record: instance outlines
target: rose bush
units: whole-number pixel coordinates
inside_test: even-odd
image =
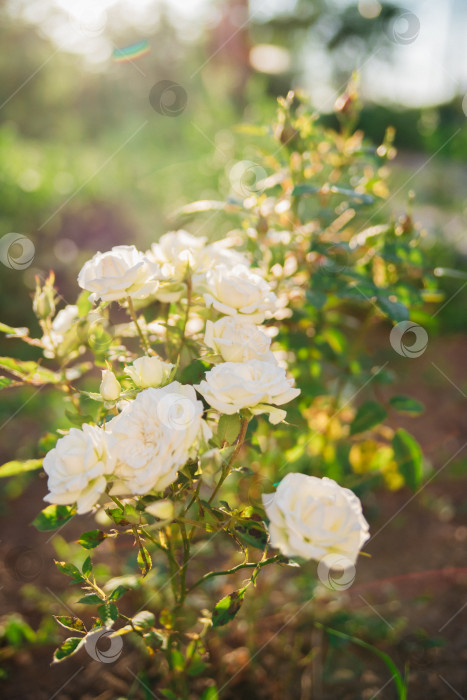
[[[423,474],[420,448],[409,433],[384,422],[390,411],[416,414],[420,405],[406,397],[383,395],[392,380],[374,349],[365,348],[366,333],[375,325],[398,324],[414,308],[420,319],[426,302],[435,296],[435,279],[422,267],[417,231],[409,218],[368,226],[368,211],[387,192],[380,172],[392,149],[390,135],[368,161],[362,134],[344,126],[340,134],[319,127],[313,114],[296,110],[294,95],[281,101],[266,166],[275,170],[260,192],[213,207],[238,218],[237,228],[221,241],[197,238],[183,229],[167,233],[145,254],[130,245],[95,254],[80,270],[77,283],[83,290],[75,304],[59,310],[53,275],[37,285],[33,304],[42,335],[36,339],[28,330],[0,324],[1,331],[24,342],[50,362],[0,357],[1,387],[50,385],[63,392],[66,407],[58,441],[48,434],[41,443],[48,482],[47,506],[34,523],[42,531],[60,527],[77,512],[94,517],[97,525],[80,536],[81,557],[70,549],[72,561],[56,562],[59,569],[86,592],[79,605],[97,606],[92,621],[58,618],[74,634],[55,651],[57,663],[76,652],[99,628],[114,636],[134,635],[158,663],[158,689],[169,700],[190,698],[193,678],[206,672],[208,630],[226,624],[239,612],[248,588],[251,594],[261,571],[273,564],[305,566],[307,586],[320,570],[303,562],[341,555],[354,564],[369,535],[359,498],[381,477],[391,488],[418,487]],[[234,576],[242,569],[249,576],[213,605],[216,577]],[[104,543],[117,570],[115,578],[88,553]],[[39,468],[41,459],[5,464],[5,475]],[[133,541],[135,547],[123,566],[115,541],[122,537]],[[355,406],[353,398],[368,386],[377,387],[374,398]],[[234,559],[233,548],[242,555],[230,568],[212,569],[214,559]],[[210,209],[204,202],[182,208],[181,216],[202,214]],[[142,573],[139,579],[131,573],[136,565]],[[269,483],[257,493],[257,482]]]

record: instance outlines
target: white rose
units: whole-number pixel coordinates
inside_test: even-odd
[[[121,300],[128,296],[137,299],[143,299],[156,292],[161,274],[159,266],[154,262],[150,260],[134,246],[126,246],[122,245],[113,247],[110,251],[103,253],[96,253],[93,258],[86,262],[78,275],[78,283],[80,287],[93,293],[95,297],[107,301]]]
[[[110,421],[107,426],[111,433],[112,449],[118,459],[115,471],[117,482],[112,493],[124,494],[128,493],[143,494],[151,490],[162,491],[176,480],[178,470],[186,463],[199,441],[210,437],[210,431],[202,418],[203,404],[197,399],[193,387],[174,382],[162,388],[148,388],[141,392],[131,404],[124,408],[121,414]]]
[[[201,253],[207,239],[203,237],[197,237],[183,230],[178,230],[163,235],[157,243],[152,244],[151,249],[148,253],[148,256],[161,266],[164,277],[169,281],[180,282],[185,279],[189,268],[193,271],[197,269],[199,262]]]
[[[284,419],[286,415],[285,411],[275,408],[275,405],[281,405],[290,401],[300,394],[300,390],[293,387],[293,379],[288,379],[283,368],[275,364],[258,360],[251,360],[247,362],[226,362],[216,366],[207,373],[204,380],[195,388],[201,393],[209,404],[222,413],[230,415],[236,413],[244,408],[248,408],[253,414],[268,413],[271,423],[277,423]]]
[[[231,267],[237,265],[250,266],[250,262],[246,256],[239,251],[232,248],[238,242],[231,237],[226,238],[208,245],[202,250],[199,263],[199,268],[205,270],[216,267],[221,264]]]
[[[121,388],[119,383],[114,373],[110,370],[102,370],[102,380],[100,386],[100,392],[105,401],[115,401],[119,397],[121,392]]]
[[[230,268],[225,265],[219,265],[215,268],[208,270],[196,283],[201,285],[206,306],[213,308],[223,314],[232,316],[236,315],[245,320],[252,323],[260,323],[275,310],[277,300],[268,283],[261,277],[242,264]]]
[[[141,388],[158,387],[167,381],[174,367],[173,364],[165,362],[154,356],[143,356],[133,361],[132,365],[125,368],[125,372],[133,381],[136,386]]]
[[[78,306],[74,305],[67,305],[57,313],[52,323],[50,332],[42,337],[42,344],[44,348],[44,356],[52,359],[55,355],[55,351],[59,352],[59,347],[65,339],[65,335],[79,318]]]
[[[275,493],[263,495],[262,500],[270,522],[268,527],[272,546],[278,549],[287,557],[298,557],[320,561],[327,555],[341,555],[354,564],[363,545],[369,538],[368,524],[363,516],[361,502],[351,490],[342,487],[333,480],[325,477],[319,478],[299,473],[289,473],[279,484]]]
[[[252,359],[258,359],[270,362],[275,362],[274,356],[270,350],[271,338],[257,326],[244,322],[236,316],[225,316],[214,322],[207,320],[204,341],[207,346],[211,348],[227,362],[245,362]]]
[[[82,429],[71,428],[67,435],[59,439],[55,447],[44,458],[43,467],[48,476],[48,486],[50,493],[43,499],[48,502],[61,505],[77,503],[77,510],[79,514],[86,513],[96,504],[106,487],[106,476],[112,473],[114,465],[114,460],[109,450],[108,434],[98,427],[84,424]]]

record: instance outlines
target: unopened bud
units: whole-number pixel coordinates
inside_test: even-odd
[[[100,392],[105,401],[115,401],[120,395],[121,391],[121,387],[114,373],[110,370],[102,370],[102,380],[100,386]]]

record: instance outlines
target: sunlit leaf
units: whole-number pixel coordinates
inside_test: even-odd
[[[60,662],[69,657],[78,651],[82,647],[85,642],[85,638],[79,637],[81,638],[69,637],[54,653],[53,659],[55,663]]]
[[[42,459],[32,459],[23,462],[19,461],[11,461],[6,463],[0,467],[0,477],[9,477],[35,470],[39,469],[42,465]]]
[[[398,468],[408,486],[414,491],[418,488],[421,483],[423,476],[423,460],[421,448],[413,436],[403,429],[398,429],[395,434],[392,443]]]
[[[46,507],[34,520],[32,524],[39,530],[42,531],[54,530],[63,525],[76,514],[76,509],[71,506],[53,504]]]
[[[245,587],[236,591],[235,591],[221,599],[215,606],[212,616],[212,627],[218,627],[223,626],[229,623],[235,616],[238,612],[243,602],[246,589]]]

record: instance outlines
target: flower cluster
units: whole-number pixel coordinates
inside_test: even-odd
[[[93,302],[118,302],[127,308],[143,342],[144,357],[125,356],[126,366],[103,370],[99,394],[92,395],[117,415],[99,425],[86,424],[79,430],[73,427],[45,457],[44,468],[49,477],[47,501],[55,504],[76,504],[79,514],[91,510],[101,498],[152,494],[167,499],[166,489],[176,481],[180,470],[201,451],[213,449],[212,430],[221,416],[240,414],[244,422],[256,415],[267,414],[272,424],[285,420],[286,412],[282,407],[301,393],[271,350],[271,329],[260,325],[278,311],[277,296],[259,270],[252,269],[247,256],[232,247],[233,239],[211,244],[182,230],[166,234],[144,254],[132,246],[117,246],[107,253],[97,253],[81,270],[77,280]],[[272,545],[289,557],[320,559],[326,553],[339,551],[354,561],[369,532],[356,496],[332,481],[299,474],[288,474],[274,493],[263,497]],[[174,356],[158,357],[146,335],[150,324],[141,329],[133,306],[133,299],[141,306],[179,304],[173,325],[184,316],[186,322],[176,331],[181,339]],[[190,327],[190,313],[193,330],[190,347],[197,347],[197,358],[212,365],[197,384],[183,384],[178,381],[184,360],[182,354]],[[77,318],[79,308],[70,305],[53,320],[44,348],[49,357]],[[165,325],[168,333],[171,326],[166,314]]]

